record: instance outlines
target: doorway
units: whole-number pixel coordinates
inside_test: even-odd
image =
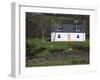
[[[68,40],[68,41],[72,40],[69,38],[72,36],[69,34],[67,34]]]

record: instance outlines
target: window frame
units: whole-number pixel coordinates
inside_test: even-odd
[[[60,26],[58,26],[57,29],[57,31],[62,31],[62,27]]]
[[[77,35],[77,39],[81,38],[80,37],[78,33]]]
[[[61,38],[61,34],[58,34],[58,38]]]
[[[80,32],[80,27],[79,26],[75,28],[76,33],[77,32]]]

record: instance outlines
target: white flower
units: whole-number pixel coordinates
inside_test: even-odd
[[[51,48],[54,46],[50,45]]]
[[[72,48],[69,48],[69,51],[72,51]]]

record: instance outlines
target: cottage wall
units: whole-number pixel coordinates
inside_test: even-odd
[[[53,32],[51,34],[51,39],[52,43],[54,41],[85,41],[85,33],[67,33],[55,32],[57,33]]]

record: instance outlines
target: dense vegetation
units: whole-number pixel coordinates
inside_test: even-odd
[[[41,39],[40,39],[34,38],[36,39],[29,39],[25,42],[27,43],[26,46],[26,51],[27,55],[26,53],[27,60],[26,58],[27,64],[26,66],[43,66],[58,65],[63,65],[78,64],[89,64],[89,41],[83,42],[49,42],[51,41],[42,42]]]

